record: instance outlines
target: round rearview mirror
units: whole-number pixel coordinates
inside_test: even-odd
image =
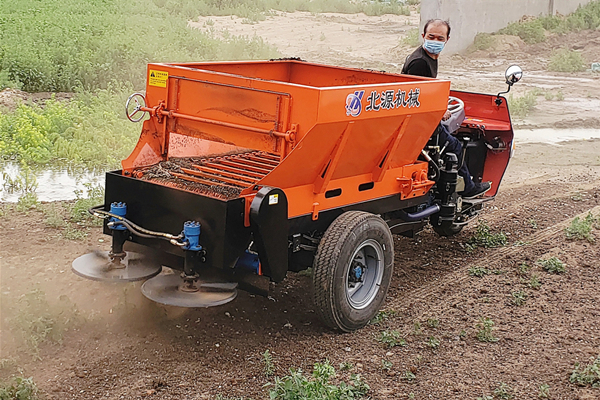
[[[522,68],[517,65],[512,65],[507,68],[505,74],[506,82],[509,86],[517,82],[522,78],[523,74]]]

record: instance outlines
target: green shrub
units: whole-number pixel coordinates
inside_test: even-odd
[[[550,59],[548,66],[548,71],[561,72],[579,72],[585,70],[585,61],[582,56],[581,53],[574,50],[561,49],[554,52]]]
[[[525,117],[531,113],[534,109],[537,103],[537,98],[534,92],[529,92],[524,95],[520,97],[513,98],[512,93],[509,97],[508,102],[509,108],[511,115],[519,117]]]
[[[280,378],[275,378],[274,388],[270,390],[270,400],[276,400],[299,399],[308,400],[319,400],[323,399],[334,400],[357,399],[363,398],[369,390],[369,386],[357,375],[351,375],[351,383],[341,382],[338,386],[330,383],[331,379],[335,376],[335,370],[327,360],[325,363],[315,363],[312,375],[309,379],[303,375],[302,371],[290,370],[290,375]]]
[[[480,32],[475,36],[473,44],[474,48],[478,50],[487,50],[493,45],[495,41],[495,37],[492,34]]]
[[[40,394],[38,389],[33,380],[33,378],[16,377],[13,379],[15,383],[9,384],[4,384],[0,386],[0,400],[35,400],[40,399]]]
[[[523,22],[517,22],[509,24],[508,26],[500,30],[498,33],[502,34],[518,36],[524,41],[529,44],[544,42],[546,38],[545,34],[545,30],[540,20],[536,19],[531,21]]]

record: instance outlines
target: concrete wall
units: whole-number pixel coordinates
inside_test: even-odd
[[[465,49],[472,43],[476,34],[480,32],[492,33],[506,26],[510,23],[520,20],[524,16],[535,16],[559,13],[564,15],[575,11],[579,5],[588,3],[592,0],[421,0],[421,20],[420,31],[422,32],[425,22],[430,19],[437,18],[449,20],[451,27],[451,38],[444,50],[445,54],[455,53]]]

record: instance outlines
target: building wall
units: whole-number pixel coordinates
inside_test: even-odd
[[[451,38],[445,48],[445,54],[460,52],[472,44],[476,34],[480,32],[492,33],[506,26],[510,23],[520,20],[524,16],[535,16],[559,13],[564,15],[575,11],[579,5],[587,4],[592,0],[421,0],[421,33],[426,20],[438,18],[449,21],[452,29]]]

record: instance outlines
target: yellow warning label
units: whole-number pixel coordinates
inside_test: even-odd
[[[154,86],[166,88],[166,86],[168,78],[168,72],[163,71],[151,70],[150,69],[149,81],[150,82],[148,82],[150,86]]]

